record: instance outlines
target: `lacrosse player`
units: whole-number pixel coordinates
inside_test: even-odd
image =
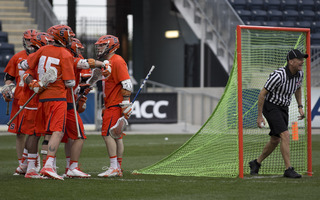
[[[99,38],[95,44],[97,58],[104,61],[106,64],[110,63],[112,67],[111,75],[108,70],[103,71],[104,78],[103,80],[104,106],[102,128],[102,136],[106,145],[110,162],[110,167],[104,172],[97,175],[100,177],[109,177],[122,176],[121,166],[124,149],[123,138],[114,139],[110,136],[109,129],[116,124],[117,120],[124,115],[128,119],[132,112],[132,105],[130,102],[130,97],[133,87],[128,71],[127,65],[123,58],[114,52],[119,48],[120,44],[117,37],[110,35],[104,35]]]
[[[71,40],[75,35],[70,27],[65,25],[55,25],[48,29],[47,33],[53,37],[54,41],[54,45],[48,45],[41,48],[36,52],[27,58],[27,62],[23,62],[21,66],[24,70],[29,68],[37,73],[36,77],[29,76],[25,79],[31,89],[35,92],[39,94],[39,103],[36,118],[36,132],[41,133],[45,132],[51,135],[48,145],[48,153],[46,162],[39,174],[55,179],[64,180],[61,176],[58,175],[54,167],[57,151],[65,130],[67,114],[67,88],[71,88],[75,86],[75,79],[73,67],[73,57],[66,47],[71,44]],[[51,72],[52,77],[45,76],[47,72]],[[47,83],[48,85],[44,87]]]
[[[67,165],[63,177],[73,177],[88,178],[92,176],[83,172],[82,172],[78,166],[78,161],[80,156],[84,141],[87,138],[85,134],[83,123],[80,117],[79,113],[83,112],[85,109],[87,97],[86,96],[90,91],[91,89],[88,84],[84,84],[86,85],[80,86],[79,98],[77,100],[77,119],[79,128],[79,132],[78,134],[77,125],[73,104],[73,100],[71,90],[67,90],[67,103],[68,107],[67,113],[66,128],[64,136],[62,140],[65,144],[65,150]],[[74,69],[76,81],[76,85],[72,89],[76,89],[80,80],[80,75],[83,71],[86,75],[90,69],[86,68],[91,65],[94,67],[99,66],[101,67],[105,65],[100,61],[96,61],[92,59],[84,59],[81,53],[81,49],[85,49],[81,43],[78,39],[74,38],[73,37],[70,50],[74,57]]]
[[[4,80],[5,80],[5,84],[2,89],[2,94],[4,99],[8,103],[13,100],[11,113],[10,118],[12,118],[16,114],[19,109],[19,105],[18,102],[22,95],[22,90],[24,83],[22,77],[24,72],[19,65],[22,60],[27,58],[30,53],[33,53],[34,49],[31,45],[31,38],[34,37],[37,31],[33,29],[27,29],[23,34],[22,40],[23,42],[24,50],[17,53],[11,58],[6,67],[4,71],[5,75]],[[27,153],[26,148],[24,151],[25,141],[25,135],[20,132],[19,128],[20,124],[19,117],[16,117],[8,127],[8,131],[16,134],[16,151],[19,162],[19,166],[15,169],[15,176],[20,174],[24,175],[26,173],[27,165],[26,159],[27,157]],[[12,90],[15,86],[14,81],[16,82],[16,86],[14,94],[13,94]]]
[[[30,89],[28,85],[24,84],[23,90],[23,94],[19,100],[19,105],[24,105],[31,97],[31,99],[27,104],[19,115],[21,123],[20,128],[21,132],[28,135],[25,144],[25,148],[28,154],[27,170],[24,178],[43,178],[39,175],[40,167],[40,161],[38,153],[38,143],[41,133],[35,133],[35,118],[37,110],[39,100],[38,95],[32,96],[34,93],[34,91]],[[31,44],[35,52],[43,46],[48,45],[54,42],[51,36],[44,32],[38,32],[31,40]],[[32,71],[28,70],[24,73],[23,77],[28,77]],[[35,76],[35,74],[32,75]]]

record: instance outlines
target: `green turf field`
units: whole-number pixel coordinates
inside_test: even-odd
[[[26,179],[22,176],[13,176],[12,174],[17,166],[17,162],[15,150],[15,136],[0,136],[0,200],[10,199],[14,200],[19,199],[55,199],[74,199],[78,200],[83,199],[87,200],[92,199],[135,199],[139,200],[160,199],[174,199],[247,199],[279,199],[283,200],[292,199],[319,199],[320,195],[319,185],[320,187],[320,135],[313,135],[313,177],[304,176],[302,179],[289,179],[278,176],[267,176],[253,177],[247,176],[243,179],[235,178],[182,177],[157,175],[131,175],[132,170],[140,169],[153,164],[171,153],[189,139],[192,135],[127,135],[125,138],[125,155],[123,161],[124,176],[121,178],[98,178],[96,175],[102,171],[101,167],[109,165],[108,157],[106,151],[105,145],[100,136],[94,135],[89,135],[84,147],[80,161],[83,171],[91,174],[93,178],[87,179],[65,179],[64,181],[52,180],[34,180]],[[65,165],[64,152],[61,144],[58,154],[57,165],[59,167],[59,174],[63,173]],[[168,136],[168,140],[163,139]]]

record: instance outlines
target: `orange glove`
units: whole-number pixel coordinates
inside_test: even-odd
[[[11,101],[13,97],[12,92],[7,90],[8,91],[3,91],[2,94],[5,101],[6,102],[10,102]]]
[[[88,59],[87,60],[87,61],[89,65],[90,68],[95,68],[96,64],[95,66],[95,59],[90,58]]]
[[[79,101],[78,104],[77,109],[78,113],[81,113],[85,111],[86,107],[86,105],[87,97],[83,96],[82,96]]]
[[[36,93],[40,93],[44,91],[44,90],[47,88],[43,87],[42,83],[40,83],[40,82],[36,80],[32,80],[28,85],[30,89],[31,90],[32,90]]]

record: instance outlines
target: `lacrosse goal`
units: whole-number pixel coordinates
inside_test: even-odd
[[[258,94],[263,87],[270,73],[277,69],[286,65],[286,56],[288,51],[295,48],[310,55],[310,30],[311,29],[270,27],[246,26],[237,26],[237,42],[233,67],[224,93],[219,103],[214,111],[202,128],[183,145],[169,156],[153,165],[133,172],[140,174],[149,174],[187,176],[232,177],[238,177],[242,178],[250,173],[248,162],[258,157],[269,138],[269,129],[267,123],[265,128],[259,129],[256,124]],[[302,93],[306,119],[297,121],[299,113],[294,95],[289,108],[289,131],[292,136],[290,140],[290,148],[291,162],[297,172],[312,176],[311,157],[311,117],[310,74],[310,56],[304,64],[304,79]],[[264,162],[258,174],[267,174],[282,175],[285,169],[279,146]]]

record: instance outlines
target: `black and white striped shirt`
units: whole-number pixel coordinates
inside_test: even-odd
[[[280,68],[271,73],[264,87],[269,93],[266,95],[266,99],[265,100],[274,104],[281,106],[289,106],[291,102],[292,96],[296,91],[298,89],[301,87],[303,79],[303,71],[299,71],[294,75],[292,75],[287,65],[286,67]]]

